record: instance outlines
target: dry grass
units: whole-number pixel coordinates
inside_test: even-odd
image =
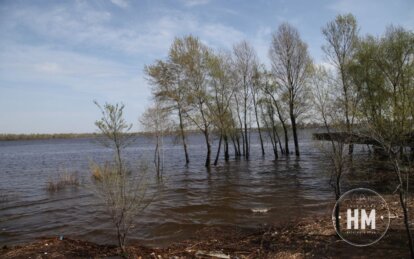
[[[96,164],[92,164],[90,165],[92,176],[93,179],[98,181],[102,179],[102,171],[100,167]]]
[[[46,188],[48,192],[56,192],[63,189],[68,186],[77,186],[79,185],[79,181],[78,177],[76,173],[70,173],[72,174],[66,173],[64,173],[57,178],[59,179],[53,180],[49,180],[47,183],[47,184]]]

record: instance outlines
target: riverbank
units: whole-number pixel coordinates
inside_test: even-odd
[[[128,246],[130,258],[409,258],[405,232],[396,224],[392,224],[384,238],[374,245],[366,247],[354,247],[341,240],[336,236],[332,223],[329,219],[314,220],[308,219],[300,222],[292,222],[283,226],[265,226],[255,229],[246,229],[235,227],[207,227],[197,232],[194,238],[181,242],[172,244],[165,248],[151,248],[142,246],[135,242],[130,242]],[[21,246],[9,247],[3,247],[0,252],[0,258],[119,258],[119,249],[113,245],[100,245],[85,241],[66,238],[62,240],[56,237],[51,238],[42,238],[35,242]]]
[[[22,134],[4,133],[0,133],[0,141],[7,141],[30,140],[38,140],[61,139],[70,139],[89,138],[93,138],[98,137],[101,133],[44,133]],[[142,131],[137,132],[132,132],[127,134],[136,137],[143,136],[150,137],[154,135],[154,132]],[[313,124],[308,124],[304,125],[298,125],[298,129],[312,129],[316,130],[323,127],[323,125]],[[169,131],[162,132],[164,136],[179,136],[181,133],[177,131],[173,131],[169,130]],[[199,134],[198,130],[191,129],[187,129],[184,134],[188,135]],[[258,132],[258,128],[251,128],[249,132]],[[263,132],[271,129],[262,128]]]

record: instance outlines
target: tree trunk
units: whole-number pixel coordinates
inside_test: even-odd
[[[285,124],[285,120],[282,115],[276,100],[272,97],[273,100],[277,111],[278,116],[283,128],[285,140],[285,154],[288,155],[289,155],[290,151],[289,153],[288,138],[288,133],[287,128]]]
[[[124,242],[125,244],[125,238],[124,240],[123,236],[120,231],[119,226],[117,226],[117,234],[118,244],[121,251],[121,256],[125,258],[126,258],[126,253],[125,246]]]
[[[210,167],[211,161],[210,163],[211,159],[211,145],[210,143],[208,130],[206,129],[204,132],[205,139],[207,147],[207,154],[205,164],[206,167]]]
[[[275,133],[277,140],[277,141],[279,145],[279,147],[281,151],[282,155],[286,153],[285,152],[282,146],[282,144],[278,133],[276,129],[275,131]]]
[[[275,158],[276,159],[278,158],[277,145],[276,141],[277,142],[278,141],[276,138],[277,133],[274,119],[273,115],[274,111],[273,106],[269,105],[271,106],[269,107],[271,112],[270,111],[269,116],[271,124],[271,133],[269,134],[270,136],[273,148],[273,150]],[[283,149],[282,152],[283,154]]]
[[[247,123],[246,114],[245,116],[244,129],[245,135],[244,133],[245,141],[245,158],[248,159],[249,159],[249,143],[248,134],[247,127]]]
[[[343,64],[340,64],[340,69],[342,84],[344,97],[345,105],[345,116],[347,131],[348,135],[352,133],[351,123],[349,117],[349,103],[348,92],[349,88],[346,82],[345,69]],[[349,146],[349,152],[347,153],[352,154],[353,152],[353,144],[350,143]]]
[[[229,136],[231,137],[231,140],[233,144],[234,152],[236,158],[238,157],[238,153],[239,153],[237,148],[237,144],[235,138],[234,139],[233,135]]]
[[[235,136],[235,138],[237,146],[237,150],[236,157],[240,157],[242,155],[241,152],[240,144],[240,140],[239,136]]]
[[[264,146],[263,141],[262,135],[261,133],[261,129],[259,121],[257,109],[257,105],[255,101],[255,98],[254,100],[254,104],[255,114],[257,125],[259,136],[261,146],[262,156],[266,155],[265,154]]]
[[[224,155],[225,161],[229,161],[229,150],[228,137],[226,133],[224,136]]]
[[[245,146],[245,158],[248,159],[249,159],[249,140],[247,126],[247,89],[246,80],[244,76],[243,80],[244,86],[244,128]]]
[[[295,148],[295,152],[296,156],[300,156],[299,146],[298,142],[297,131],[296,119],[294,115],[293,114],[289,115],[291,116],[292,129],[294,141]]]
[[[154,153],[154,162],[156,169],[158,179],[160,176],[160,160],[159,143],[159,138],[157,134],[156,139],[156,147]]]
[[[289,150],[288,141],[288,132],[286,126],[284,122],[282,122],[282,126],[284,131],[285,145],[285,154],[288,155],[290,154]]]
[[[222,139],[223,139],[223,135],[220,135],[219,144],[218,143],[218,148],[216,156],[214,163],[215,167],[217,165],[221,149]]]
[[[182,139],[185,155],[186,165],[188,165],[190,161],[189,162],[189,157],[187,147],[185,135],[183,122],[182,117],[181,109],[178,110],[179,120],[180,132]]]
[[[340,232],[340,227],[339,216],[340,208],[338,202],[335,208],[335,225],[337,232]],[[340,181],[337,177],[336,183],[336,187],[335,194],[336,201],[338,201],[340,197],[341,192],[340,191]]]
[[[409,219],[408,213],[407,206],[404,200],[404,194],[402,188],[404,187],[400,186],[399,196],[400,200],[400,203],[403,210],[404,218],[404,224],[406,229],[408,240],[411,257],[412,258],[414,258],[414,254],[413,239],[410,228]]]
[[[239,152],[239,156],[241,155],[245,156],[245,150],[246,152],[245,145],[245,139],[243,131],[243,124],[242,119],[240,114],[240,110],[239,103],[237,97],[235,98],[236,104],[237,115],[239,122],[240,130],[242,141],[242,152],[240,152],[240,143],[239,136],[237,135],[235,136],[237,141]]]

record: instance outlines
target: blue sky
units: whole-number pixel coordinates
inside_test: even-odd
[[[267,56],[271,35],[280,23],[286,21],[297,27],[303,39],[308,43],[310,52],[315,62],[325,63],[321,47],[324,43],[320,28],[338,14],[352,12],[357,18],[362,34],[368,33],[378,35],[384,32],[386,25],[395,24],[414,31],[414,0],[333,0],[296,1],[280,0],[276,1],[258,0],[253,1],[197,0],[150,0],[32,1],[0,1],[0,133],[40,133],[95,132],[94,121],[100,116],[92,100],[125,103],[126,119],[135,124],[134,129],[138,130],[138,118],[150,103],[150,88],[145,79],[143,69],[145,65],[166,57],[170,45],[174,37],[190,34],[198,36],[203,42],[216,49],[230,49],[232,45],[242,40],[248,40],[255,48],[262,63],[269,64]]]

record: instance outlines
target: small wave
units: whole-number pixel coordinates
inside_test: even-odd
[[[266,213],[271,209],[269,208],[255,208],[250,210],[254,213]]]

